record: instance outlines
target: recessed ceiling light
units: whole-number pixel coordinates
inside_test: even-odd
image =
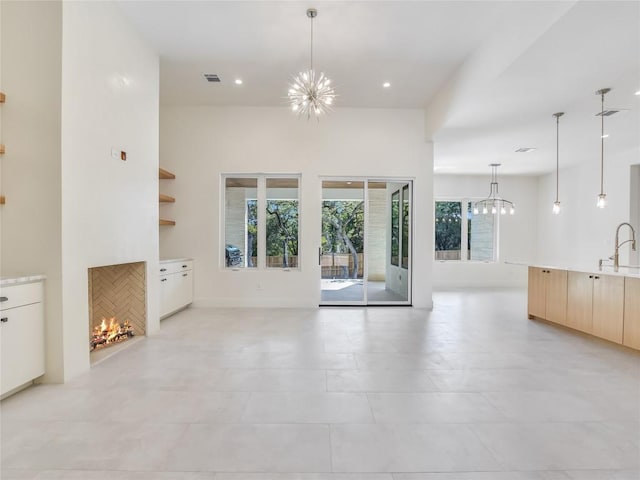
[[[635,92],[635,94],[636,96],[640,96],[640,90],[639,90]]]
[[[532,147],[523,147],[516,149],[515,152],[520,153],[528,153],[536,150],[536,148]]]
[[[382,86],[385,88],[389,88],[391,85],[391,83],[389,82],[384,82]]]
[[[241,85],[243,84],[243,80],[238,78],[239,79],[235,79],[235,84],[237,85]]]
[[[608,138],[609,136],[609,134],[604,134],[600,137],[603,138]]]

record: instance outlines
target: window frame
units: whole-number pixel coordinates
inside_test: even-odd
[[[300,240],[302,229],[302,220],[301,211],[302,201],[301,197],[302,175],[298,173],[221,173],[220,178],[220,188],[219,257],[218,265],[220,271],[234,272],[281,271],[301,271],[302,244]],[[298,213],[298,258],[296,267],[267,267],[266,252],[267,199],[267,179],[278,179],[276,178],[291,179],[296,179],[298,184],[297,191]],[[244,178],[257,179],[256,195],[257,205],[257,261],[255,267],[244,267],[226,266],[225,251],[227,233],[226,228],[226,181],[231,178]],[[246,210],[246,202],[251,199],[245,199],[245,212]]]
[[[469,205],[474,203],[483,199],[478,197],[435,197],[433,204],[433,236],[434,240],[433,261],[441,263],[456,263],[460,262],[465,263],[499,263],[499,251],[500,213],[490,214],[494,216],[492,237],[493,249],[493,255],[491,260],[475,260],[469,259],[469,246],[468,212]],[[457,202],[461,204],[461,217],[465,219],[461,224],[461,239],[460,260],[439,260],[435,258],[435,251],[436,202]]]

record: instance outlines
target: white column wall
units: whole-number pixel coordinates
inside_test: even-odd
[[[115,2],[63,2],[62,85],[62,249],[64,376],[65,380],[89,368],[88,327],[88,267],[142,261],[147,262],[147,334],[159,331],[158,169],[159,77],[159,58],[142,41],[123,16]],[[111,149],[127,151],[127,161],[112,157]]]
[[[417,247],[414,256],[414,306],[431,307],[432,195],[432,144],[425,141],[423,110],[381,109],[338,109],[319,122],[296,118],[287,108],[235,107],[197,107],[163,106],[161,110],[161,164],[177,175],[171,190],[176,195],[175,214],[176,226],[161,230],[161,253],[163,257],[186,256],[195,257],[195,305],[252,306],[285,306],[316,307],[320,299],[320,269],[318,262],[321,222],[321,176],[414,177],[416,226],[414,233]],[[300,238],[301,269],[289,271],[224,271],[222,249],[224,234],[220,227],[220,203],[222,199],[220,177],[224,173],[301,173]]]

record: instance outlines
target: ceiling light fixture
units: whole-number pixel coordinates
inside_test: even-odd
[[[564,115],[564,112],[559,112],[552,114],[556,119],[556,196],[555,201],[553,205],[552,212],[556,215],[560,213],[559,188],[559,118]]]
[[[529,153],[536,150],[536,148],[534,147],[521,147],[517,149],[514,151],[517,153]]]
[[[306,12],[307,17],[311,19],[310,63],[310,67],[308,71],[301,72],[294,76],[288,92],[288,98],[291,104],[292,110],[302,116],[306,116],[308,120],[313,114],[317,119],[322,114],[330,110],[336,96],[330,79],[325,76],[323,72],[317,75],[313,68],[313,20],[317,15],[317,9],[310,8]]]
[[[476,215],[482,212],[482,214],[487,214],[490,210],[492,214],[496,214],[499,210],[501,215],[506,214],[507,207],[509,207],[509,212],[511,215],[515,214],[515,204],[499,196],[497,174],[497,168],[502,164],[495,163],[490,164],[492,172],[489,196],[485,199],[474,203],[473,212]]]
[[[639,90],[635,92],[635,94],[636,96],[640,96],[640,90]]]
[[[604,131],[604,117],[607,116],[607,112],[604,107],[604,100],[605,94],[612,90],[609,88],[604,88],[595,92],[596,94],[601,96],[601,110],[596,116],[601,116],[601,165],[600,188],[600,193],[597,200],[597,207],[602,209],[607,205],[606,196],[604,192],[604,140],[605,136]]]
[[[390,82],[384,82],[382,86],[384,87],[382,88],[388,88],[392,85],[391,84]]]
[[[237,85],[241,85],[243,84],[243,80],[238,78],[239,79],[235,79],[235,84]]]

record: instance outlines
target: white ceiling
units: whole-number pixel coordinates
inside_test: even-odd
[[[538,174],[555,168],[555,125],[552,113],[563,110],[561,163],[570,165],[599,149],[599,99],[593,92],[602,87],[614,88],[606,98],[606,105],[631,110],[606,119],[611,148],[639,153],[640,97],[633,94],[640,89],[640,2],[589,1],[320,1],[123,1],[119,4],[136,29],[161,56],[161,100],[162,104],[275,106],[283,105],[291,75],[309,66],[309,21],[305,13],[310,6],[319,9],[314,24],[314,67],[332,77],[338,96],[337,107],[426,108],[428,129],[435,141],[435,170],[441,173],[488,173],[488,162],[504,163],[500,173]],[[223,81],[219,84],[208,84],[201,74],[217,73]],[[520,146],[538,147],[534,153],[517,154],[513,151]],[[233,79],[241,77],[245,84],[236,86]],[[390,89],[381,88],[384,81],[393,83]]]

